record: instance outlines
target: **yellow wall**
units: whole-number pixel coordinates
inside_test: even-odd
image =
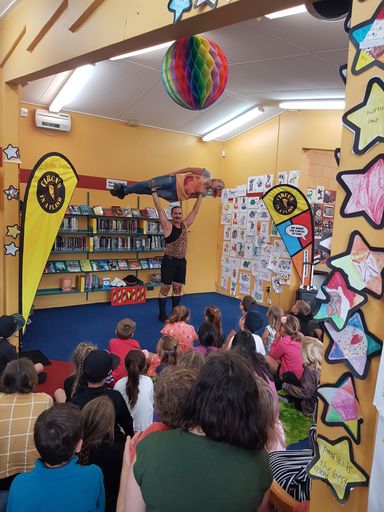
[[[43,154],[53,151],[61,152],[71,160],[78,174],[139,181],[187,166],[196,166],[207,167],[214,175],[221,176],[223,169],[223,161],[220,155],[222,143],[205,144],[195,137],[142,127],[129,127],[126,123],[71,113],[73,127],[70,133],[66,133],[37,129],[34,125],[34,106],[22,104],[30,109],[28,118],[20,118],[20,145],[22,157],[22,168],[31,169]],[[190,230],[188,257],[188,272],[186,293],[208,292],[216,289],[217,244],[220,201],[208,198],[203,201],[200,213]],[[122,202],[110,196],[109,192],[90,190],[90,205],[99,204],[107,208],[114,204],[137,206],[137,196],[131,196]],[[71,304],[82,303],[82,296],[75,294],[64,298],[62,295],[36,299],[36,305],[44,307]],[[75,191],[72,204],[87,204],[87,191],[80,188]],[[58,276],[44,276],[43,287],[56,287],[54,282]],[[91,301],[106,300],[106,292],[88,295]],[[153,206],[151,199],[141,197],[140,206]],[[193,200],[184,204],[185,216],[193,206]]]
[[[224,171],[223,175],[227,186],[231,187],[241,184],[247,183],[248,176],[261,175],[274,172],[276,184],[277,171],[301,170],[299,188],[306,193],[307,187],[313,187],[317,185],[330,186],[334,189],[334,179],[322,175],[314,177],[309,174],[308,158],[305,149],[322,149],[333,150],[341,144],[341,111],[299,111],[284,113],[232,139],[225,144],[226,156],[224,160]],[[291,286],[283,288],[283,293],[276,295],[272,290],[270,296],[273,303],[279,305],[288,310],[293,303],[296,289],[300,286],[295,272],[293,272]],[[221,252],[223,231],[221,227],[219,243]],[[264,282],[264,298],[267,299],[266,286],[271,283]],[[218,279],[220,276],[220,260],[218,260]]]

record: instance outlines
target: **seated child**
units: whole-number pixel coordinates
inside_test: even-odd
[[[303,365],[303,359],[301,353],[301,341],[303,337],[299,330],[300,326],[298,319],[292,315],[282,316],[280,327],[276,338],[272,344],[269,354],[266,358],[271,371],[275,376],[276,387],[280,389],[283,381],[299,385],[304,370]]]
[[[268,324],[265,329],[261,337],[267,354],[268,354],[271,346],[276,336],[277,330],[280,324],[281,319],[284,314],[284,312],[282,308],[278,306],[270,306],[268,309],[267,316]]]
[[[45,508],[54,510],[58,512],[102,512],[105,508],[105,497],[102,472],[100,468],[94,465],[86,466],[80,466],[76,454],[80,452],[82,444],[83,426],[81,411],[73,404],[58,404],[43,412],[36,421],[34,429],[34,441],[41,458],[36,461],[35,467],[31,472],[18,475],[11,485],[7,508],[7,512],[39,512]]]
[[[176,306],[171,314],[166,320],[164,328],[161,330],[161,334],[173,336],[179,343],[180,351],[185,352],[193,348],[194,341],[198,339],[197,333],[192,325],[187,324],[187,322],[190,318],[190,312],[188,308],[184,306]]]
[[[115,383],[116,382],[123,377],[126,376],[126,371],[124,361],[125,361],[125,357],[130,350],[140,350],[141,348],[139,342],[132,338],[135,332],[136,324],[134,321],[128,318],[124,318],[118,322],[115,332],[118,338],[112,338],[109,342],[109,351],[120,358],[120,362],[117,368],[111,373]]]
[[[155,376],[160,374],[166,367],[176,365],[180,354],[179,345],[176,339],[172,336],[163,336],[159,341],[157,348],[159,361],[154,363],[155,365]]]
[[[319,384],[322,358],[322,343],[316,338],[305,336],[302,342],[301,353],[304,363],[304,369],[299,386],[284,382],[282,388],[289,396],[297,408],[303,411],[305,415],[313,417],[317,402],[316,392]]]
[[[217,336],[217,346],[220,347],[222,346],[225,340],[225,335],[223,331],[222,322],[222,317],[221,312],[219,308],[215,306],[209,306],[205,309],[204,316],[206,322],[211,324],[215,327]]]
[[[318,322],[314,320],[313,315],[311,311],[311,307],[306,301],[302,300],[297,300],[295,304],[291,307],[291,314],[297,317],[299,321],[300,325],[300,332],[305,336],[315,337],[321,340],[322,336],[322,330]]]
[[[217,336],[217,332],[213,324],[208,322],[205,322],[199,327],[198,332],[199,346],[195,350],[201,354],[206,355],[211,352],[219,350],[217,344],[218,340]]]

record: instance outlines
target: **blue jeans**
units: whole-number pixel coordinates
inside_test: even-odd
[[[152,187],[156,187],[156,191],[159,196],[164,199],[171,202],[178,201],[176,186],[176,176],[159,176],[145,181],[136,183],[132,185],[123,185],[123,190],[126,195],[134,193],[137,194],[152,195]]]
[[[7,503],[9,491],[0,491],[0,512],[5,512],[6,510]]]

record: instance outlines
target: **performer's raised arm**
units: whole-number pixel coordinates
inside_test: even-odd
[[[202,199],[202,194],[199,194],[194,204],[193,208],[185,220],[185,225],[188,227],[193,223],[195,219],[201,205]]]
[[[164,235],[167,236],[171,230],[172,229],[172,225],[170,221],[168,220],[164,209],[161,204],[160,199],[155,189],[152,189],[152,195],[156,210],[157,210],[159,216],[159,220],[160,224],[163,229]]]
[[[199,176],[203,176],[209,178],[211,177],[210,173],[207,169],[203,168],[187,167],[170,173],[167,175],[172,176],[178,174],[185,174],[190,173]]]

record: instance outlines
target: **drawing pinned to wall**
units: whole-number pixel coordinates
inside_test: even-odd
[[[318,434],[315,446],[315,457],[308,466],[308,473],[312,479],[318,479],[326,483],[331,489],[336,498],[340,503],[344,503],[348,500],[350,492],[353,488],[363,486],[368,486],[369,476],[362,467],[358,465],[354,459],[352,442],[349,438],[345,436],[332,440]]]
[[[361,155],[365,153],[378,143],[384,142],[384,110],[382,107],[384,103],[384,83],[379,77],[373,77],[368,82],[363,101],[348,111],[343,116],[343,123],[354,133],[353,152],[357,155]]]
[[[314,317],[316,320],[323,321],[327,320],[332,323],[335,329],[339,331],[345,328],[349,320],[356,310],[364,305],[367,301],[367,296],[358,293],[349,289],[346,281],[340,271],[334,271],[327,277],[321,286],[320,291],[316,297],[316,309]]]
[[[228,287],[228,279],[229,278],[221,276],[223,277],[221,277],[221,283],[220,281],[221,285],[220,283],[221,290],[226,291],[227,291]]]
[[[243,198],[247,193],[247,185],[237,185],[236,188],[236,197]],[[240,206],[240,203],[239,204]]]
[[[221,219],[221,224],[227,226],[231,224],[232,220],[232,214],[231,212],[227,212],[223,210],[222,212]]]
[[[288,172],[282,171],[280,172],[278,172],[277,183],[279,185],[289,184],[288,183]]]
[[[300,172],[297,170],[291,170],[293,171],[289,171],[288,178],[288,184],[295,187],[299,187]]]
[[[248,273],[244,272],[240,272],[239,277],[239,293],[242,295],[250,295],[251,289],[251,275]]]
[[[366,292],[379,300],[383,295],[384,259],[384,249],[380,248],[371,247],[360,233],[356,230],[351,233],[346,251],[328,259],[328,264],[331,268],[340,270],[347,279],[350,287],[360,292]]]
[[[316,188],[307,188],[307,191],[306,196],[309,203],[311,203],[311,204],[316,202]]]
[[[316,189],[316,199],[315,201],[316,203],[320,203],[324,202],[324,197],[325,187],[321,186],[317,186]]]
[[[374,66],[384,70],[384,6],[381,2],[372,17],[368,20],[358,24],[351,29],[349,36],[352,43],[356,47],[356,52],[352,64],[352,73],[357,75]]]
[[[280,277],[279,276],[275,276],[271,279],[273,291],[277,294],[281,294],[282,292],[282,285],[280,281]]]
[[[240,197],[239,207],[240,211],[244,211],[243,212],[247,210],[248,204],[247,197]]]
[[[175,23],[181,19],[184,13],[189,11],[192,7],[192,0],[169,0],[168,5],[168,10],[173,13],[174,16],[173,23]]]
[[[258,205],[260,199],[258,198],[260,197],[248,197],[247,200],[247,208],[250,209],[256,209]]]
[[[266,192],[273,187],[274,182],[274,178],[273,174],[266,174],[265,177],[264,187],[264,191]]]
[[[350,372],[343,373],[335,384],[324,384],[318,387],[317,394],[324,403],[321,418],[322,422],[329,426],[339,426],[343,427],[356,443],[360,444],[360,429],[363,419],[360,413],[360,409],[355,387],[354,378]]]
[[[367,222],[375,228],[379,229],[384,227],[384,154],[379,154],[364,167],[360,170],[355,170],[340,172],[337,176],[337,180],[346,192],[346,196],[341,206],[340,211],[341,215],[346,218],[351,217],[363,216]]]
[[[228,225],[224,227],[224,232],[223,236],[224,240],[228,240],[228,242],[231,238],[231,227],[232,226]]]
[[[271,223],[271,232],[270,236],[273,237],[280,237],[280,235],[275,224],[272,221]]]

